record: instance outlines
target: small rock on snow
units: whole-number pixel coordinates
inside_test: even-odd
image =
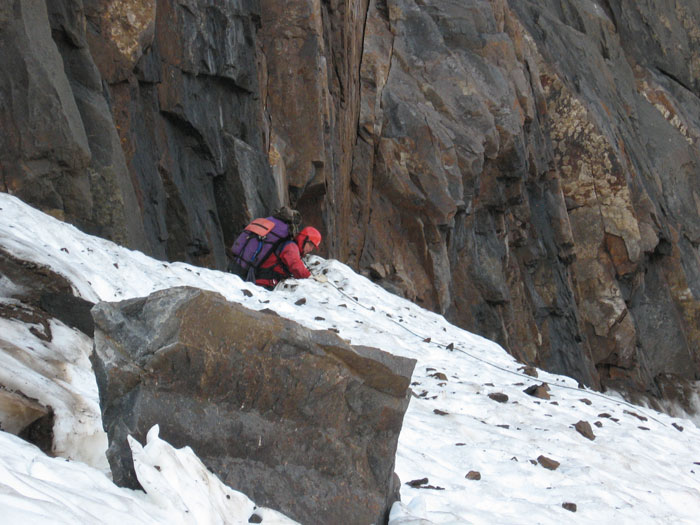
[[[535,367],[531,366],[525,366],[517,369],[521,371],[526,375],[537,378],[538,377],[538,373]]]
[[[427,477],[425,478],[417,479],[406,482],[406,485],[416,488],[426,484],[428,484],[429,480]]]
[[[647,417],[640,415],[634,412],[627,410],[622,411],[626,414],[631,415],[637,418],[641,421],[647,421],[648,419]]]
[[[488,394],[488,397],[493,400],[500,403],[504,403],[508,401],[508,399],[509,399],[507,395],[499,392],[495,392],[497,393],[492,393]]]
[[[537,462],[545,468],[551,470],[556,470],[560,465],[560,463],[554,460],[543,455],[541,455],[537,458]]]
[[[528,395],[542,399],[548,400],[551,396],[548,392],[549,388],[545,382],[540,385],[532,385],[524,390],[524,393],[528,394]]]
[[[575,428],[577,432],[586,438],[590,440],[594,440],[596,436],[594,434],[592,430],[591,426],[588,422],[581,420],[575,424]]]

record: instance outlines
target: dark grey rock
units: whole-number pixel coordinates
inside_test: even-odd
[[[575,503],[567,502],[566,502],[562,504],[562,506],[563,508],[571,512],[576,512],[577,510],[577,506]]]
[[[40,305],[42,309],[52,316],[58,319],[68,326],[76,328],[88,336],[92,337],[94,333],[94,324],[92,316],[90,312],[94,304],[81,298],[65,293],[45,292],[40,295]]]
[[[228,485],[249,495],[256,503],[277,509],[303,523],[383,523],[399,487],[393,469],[398,436],[409,397],[409,383],[415,361],[392,356],[371,348],[350,346],[329,331],[311,331],[278,316],[250,310],[224,300],[220,295],[191,288],[177,288],[154,293],[147,298],[114,303],[99,303],[93,310],[96,326],[93,362],[98,382],[104,424],[109,437],[108,457],[116,484],[138,487],[126,439],[129,434],[142,441],[151,425],[159,424],[161,437],[177,447],[187,445]]]

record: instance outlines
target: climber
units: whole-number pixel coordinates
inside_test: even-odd
[[[232,260],[227,270],[238,275],[246,281],[253,282],[268,289],[273,289],[278,282],[290,277],[302,279],[312,276],[301,258],[319,247],[321,240],[321,233],[313,227],[307,227],[297,234],[297,228],[301,220],[299,213],[295,210],[284,207],[274,211],[271,217],[257,219],[250,223],[239,236],[231,248]],[[320,282],[326,282],[325,276],[320,275],[315,277]]]
[[[312,275],[301,258],[319,248],[322,239],[320,233],[316,228],[309,226],[303,229],[293,240],[289,240],[282,246],[278,256],[275,250],[271,251],[267,258],[263,260],[256,272],[256,278],[255,283],[268,289],[273,289],[279,281],[292,277],[299,279],[312,277],[321,282],[328,280],[322,274]]]

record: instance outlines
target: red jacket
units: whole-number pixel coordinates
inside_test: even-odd
[[[256,284],[271,289],[280,281],[290,277],[301,279],[310,277],[310,273],[301,258],[301,253],[298,244],[293,241],[289,241],[285,245],[280,253],[279,258],[273,251],[259,267],[261,271],[258,273],[269,274],[269,269],[274,273],[274,277],[260,278],[256,279]]]

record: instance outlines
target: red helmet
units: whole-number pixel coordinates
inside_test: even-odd
[[[318,249],[321,243],[322,237],[319,231],[313,227],[308,226],[302,229],[302,230],[297,237],[297,244],[302,251],[304,243],[308,240]]]

